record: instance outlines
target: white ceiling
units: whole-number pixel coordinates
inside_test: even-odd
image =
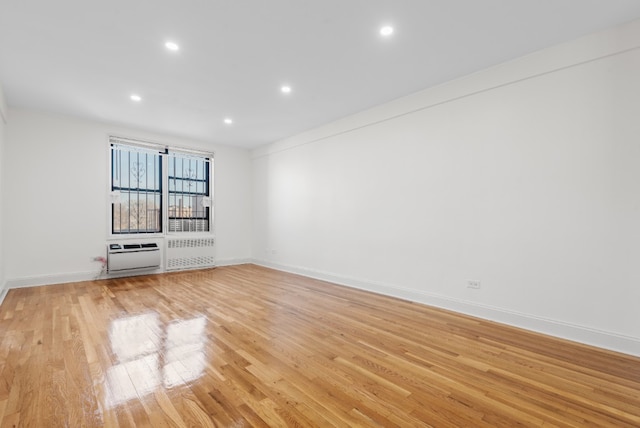
[[[216,143],[251,148],[283,138],[382,103],[528,53],[640,17],[640,0],[195,0],[0,0],[0,79],[9,105],[52,111]],[[384,39],[377,33],[383,24],[392,24],[396,30],[392,38]],[[169,38],[182,46],[179,52],[171,53],[163,45]],[[291,94],[283,95],[278,88],[286,82],[294,88]],[[143,101],[135,104],[128,98],[133,93],[141,94]],[[231,126],[223,124],[225,116],[235,119]]]

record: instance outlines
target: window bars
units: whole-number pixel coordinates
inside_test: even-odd
[[[163,218],[167,220],[167,232],[210,232],[211,207],[210,190],[211,159],[205,156],[147,144],[139,144],[111,136],[111,181],[112,201],[111,230],[113,234],[163,233]]]

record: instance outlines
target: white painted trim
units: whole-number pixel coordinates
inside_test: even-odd
[[[181,272],[182,271],[144,270],[115,273],[104,275],[100,275],[100,271],[91,271],[49,275],[43,275],[8,279],[5,286],[4,294],[10,289],[59,284],[86,281],[101,280],[146,275]],[[237,265],[252,263],[252,259],[227,259],[216,261],[215,267],[219,267]]]
[[[4,285],[3,283],[2,287],[0,287],[0,305],[1,305],[5,298],[9,290],[5,283]]]
[[[25,288],[28,287],[59,284],[65,283],[85,281],[90,281],[95,279],[99,275],[100,271],[87,271],[83,272],[76,272],[63,274],[43,275],[8,279],[6,283],[7,289]]]
[[[5,124],[9,123],[8,122],[6,111],[6,110],[1,104],[0,106],[0,120]]]
[[[217,267],[232,266],[253,263],[253,259],[247,258],[240,258],[238,259],[230,259],[216,260],[215,265]]]
[[[11,279],[7,281],[7,288],[10,289],[22,288],[60,284],[78,282],[100,280],[146,275],[166,273],[164,271],[156,270],[149,270],[141,269],[132,271],[106,274],[101,274],[101,271],[91,271],[67,273],[63,274],[44,275],[16,278]]]
[[[8,122],[8,106],[7,106],[2,87],[0,85],[0,120],[5,124],[9,123]]]
[[[422,291],[386,284],[371,282],[306,268],[281,264],[259,259],[253,259],[252,263],[262,266],[326,281],[345,286],[403,299],[457,312],[468,315],[509,325],[567,340],[640,357],[640,338],[627,336],[605,331],[517,312],[502,308],[479,304]]]

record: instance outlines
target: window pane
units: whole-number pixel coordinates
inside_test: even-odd
[[[209,209],[203,206],[203,197],[209,196],[209,159],[202,157],[184,157],[179,155],[169,156],[169,207],[168,211],[170,231],[209,231]]]
[[[161,232],[162,207],[161,202],[162,187],[161,172],[161,154],[157,152],[142,150],[132,147],[112,145],[112,190],[120,192],[120,202],[113,204],[112,213],[112,233],[154,233]]]

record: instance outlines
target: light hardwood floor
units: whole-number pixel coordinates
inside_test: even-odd
[[[246,265],[191,272],[10,290],[0,309],[0,427],[51,427],[123,427],[374,426],[494,427],[537,426],[640,426],[640,359],[634,358],[424,306],[251,265]]]

